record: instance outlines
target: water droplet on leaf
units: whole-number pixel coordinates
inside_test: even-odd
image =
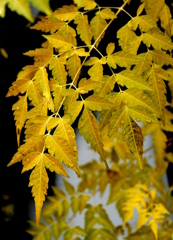
[[[151,122],[152,124],[152,120],[150,119],[146,119],[146,122],[150,124]]]

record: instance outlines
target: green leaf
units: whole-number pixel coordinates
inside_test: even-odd
[[[99,153],[107,168],[108,168],[108,164],[107,164],[105,155],[104,151],[103,146],[101,135],[99,130],[99,126],[97,121],[93,114],[92,114],[90,110],[85,107],[84,108],[82,115],[79,120],[78,124],[78,128],[81,135],[84,135],[84,137],[87,143],[90,143],[92,148],[93,149]]]
[[[81,15],[77,15],[74,21],[75,24],[77,24],[77,29],[76,27],[77,32],[80,36],[81,40],[85,42],[88,45],[92,44],[91,43],[92,35],[91,28],[88,22],[88,17],[89,16],[85,15],[79,14]]]
[[[154,49],[160,50],[164,49],[165,50],[170,50],[170,52],[173,48],[173,44],[170,38],[161,32],[158,28],[154,27],[150,29],[149,28],[148,32],[144,33],[143,36],[142,40],[147,47],[150,47],[152,45]]]

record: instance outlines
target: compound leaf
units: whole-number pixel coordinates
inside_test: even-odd
[[[78,124],[78,128],[81,135],[84,135],[84,137],[88,144],[89,143],[90,143],[92,148],[100,154],[101,158],[105,163],[105,164],[108,169],[108,166],[105,155],[103,147],[103,145],[100,131],[99,130],[99,126],[97,121],[95,117],[92,113],[88,108],[84,107],[84,109],[82,115],[79,120]]]

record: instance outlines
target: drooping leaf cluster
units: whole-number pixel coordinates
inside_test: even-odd
[[[110,184],[110,195],[107,203],[117,202],[117,208],[124,223],[122,229],[128,226],[127,222],[133,217],[133,210],[135,206],[139,213],[137,225],[137,230],[148,224],[144,232],[158,239],[158,223],[168,226],[170,222],[164,217],[170,213],[166,210],[168,201],[161,198],[156,194],[156,190],[162,192],[159,185],[161,176],[166,170],[167,166],[163,160],[172,161],[172,155],[165,152],[167,138],[163,131],[173,132],[172,122],[173,116],[170,110],[173,105],[173,75],[172,71],[173,61],[172,56],[173,44],[171,38],[173,34],[172,25],[172,16],[169,8],[163,0],[142,0],[135,17],[130,16],[130,20],[122,27],[115,32],[121,50],[116,50],[115,42],[110,42],[104,49],[105,55],[99,50],[99,45],[103,38],[106,38],[106,31],[110,25],[119,20],[119,13],[125,10],[128,0],[123,2],[121,7],[101,7],[93,0],[82,0],[78,6],[64,6],[54,11],[52,15],[43,18],[30,28],[42,31],[45,41],[40,48],[26,52],[26,55],[34,58],[34,64],[24,67],[18,75],[16,80],[9,89],[7,96],[18,96],[18,100],[13,106],[18,146],[18,151],[8,165],[9,166],[22,160],[23,168],[22,172],[32,170],[29,182],[35,202],[36,212],[36,223],[39,224],[41,211],[48,186],[48,177],[46,169],[69,178],[64,166],[73,169],[81,179],[78,191],[87,189],[92,192],[99,191],[103,193],[107,185]],[[106,216],[105,210],[99,205],[95,207],[86,204],[89,199],[88,195],[76,195],[75,190],[65,181],[66,190],[71,196],[71,206],[74,216],[78,211],[82,212],[86,206],[85,229],[77,228],[67,228],[67,224],[64,220],[68,213],[69,203],[64,193],[57,193],[58,200],[50,197],[50,207],[46,208],[46,222],[52,226],[52,231],[57,239],[66,228],[65,239],[74,234],[85,236],[85,239],[100,239],[99,235],[108,237],[105,239],[116,239],[119,232],[111,222]],[[73,125],[74,121],[78,126],[79,131],[93,150],[100,154],[101,164],[94,162],[85,167],[82,176],[78,163],[78,154]],[[144,137],[152,133],[156,168],[151,167],[143,155],[143,147]],[[47,225],[38,226],[38,234],[50,234]],[[24,128],[25,140],[20,147],[20,135]],[[167,88],[171,93],[171,103],[166,100]],[[91,19],[87,18],[90,11],[95,12]],[[96,223],[101,224],[102,228],[94,229]],[[48,217],[50,213],[55,215],[52,219]],[[94,218],[96,211],[100,217]],[[126,239],[134,239],[131,235]],[[53,219],[57,218],[57,224]],[[110,227],[110,231],[105,230]]]
[[[36,0],[38,1],[30,0],[1,0],[0,3],[0,17],[4,18],[5,16],[6,11],[6,7],[8,7],[11,11],[15,11],[17,14],[21,15],[27,19],[28,21],[33,22],[34,22],[34,18],[31,11],[30,4],[32,4],[32,6],[48,15],[51,15],[52,13],[51,9],[47,0]]]

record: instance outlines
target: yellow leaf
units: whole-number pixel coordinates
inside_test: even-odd
[[[134,30],[133,32],[127,24],[121,28],[117,31],[117,38],[119,38],[119,44],[124,51],[126,50],[126,47],[128,40],[131,38],[129,37],[136,36],[135,32],[134,34]]]
[[[142,76],[138,75],[136,71],[132,70],[133,71],[129,70],[126,70],[122,71],[120,73],[116,74],[116,79],[117,83],[121,85],[121,86],[125,86],[124,85],[129,88],[136,88],[146,90],[152,91],[153,90],[145,80],[145,79],[142,78]]]
[[[116,18],[116,16],[114,12],[109,8],[106,8],[102,10],[97,12],[96,14],[101,15],[102,18],[107,19],[112,19]]]
[[[58,49],[60,53],[61,52],[65,52],[71,49],[73,45],[69,40],[70,39],[68,39],[60,33],[56,34],[48,35],[43,35],[43,37],[45,37],[50,43],[50,45],[51,43],[53,47]]]
[[[147,32],[143,34],[143,36],[142,40],[144,44],[148,47],[150,47],[152,45],[154,49],[161,50],[170,50],[170,52],[173,48],[173,44],[170,38],[162,32],[161,31],[159,28],[155,27],[151,28],[147,31]]]
[[[45,143],[46,147],[47,147],[50,154],[55,156],[60,162],[64,162],[64,164],[68,167],[72,168],[77,174],[79,177],[81,174],[77,163],[78,161],[78,160],[76,156],[76,151],[75,151],[70,148],[67,140],[61,137],[54,135],[55,136],[48,135],[46,138]]]
[[[131,28],[133,28],[133,30],[136,30],[139,24],[140,31],[141,30],[143,32],[147,32],[150,28],[155,27],[157,27],[157,25],[155,21],[154,21],[150,15],[140,15],[142,16],[137,16],[132,19],[128,22],[128,26]]]
[[[81,71],[81,61],[79,57],[75,54],[74,55],[70,57],[67,61],[66,66],[68,70],[68,74],[69,74],[72,80],[74,85],[78,84],[77,83],[77,81],[79,77],[79,75]]]
[[[158,110],[150,97],[142,90],[134,88],[129,88],[131,89],[126,89],[126,90],[121,92],[122,96],[122,99],[125,104],[129,107],[135,108],[137,105],[141,106],[141,110],[143,108],[147,109],[153,113],[155,113],[159,117]]]
[[[127,108],[123,108],[113,113],[111,119],[110,117],[110,122],[108,128],[108,136],[110,137],[114,135],[118,130],[118,129],[122,127],[125,121],[127,112],[126,109]]]
[[[69,114],[71,118],[69,124],[72,124],[76,119],[82,109],[83,105],[83,101],[76,101],[72,103],[68,109],[67,114]]]
[[[129,53],[122,51],[118,51],[118,52],[111,54],[113,55],[108,55],[107,61],[109,65],[113,67],[114,68],[115,68],[116,64],[120,66],[121,67],[123,67],[130,68],[132,64],[133,65],[137,64],[139,61],[139,59],[135,56]]]
[[[38,66],[34,66],[30,65],[32,66],[25,66],[18,74],[17,79],[9,89],[9,90],[6,96],[8,97],[11,96],[15,96],[21,93],[23,94],[27,89],[29,85],[30,84],[39,68]]]
[[[74,216],[76,215],[76,214],[79,210],[79,198],[75,196],[72,196],[71,199],[71,206]]]
[[[72,91],[67,91],[69,92],[68,95],[67,94],[63,103],[64,107],[64,113],[66,114],[68,112],[69,108],[70,107],[72,103],[76,102],[76,101],[78,98],[78,91],[73,89],[67,89]]]
[[[43,93],[43,96],[45,96],[48,102],[48,106],[51,103],[52,99],[50,94],[50,90],[48,76],[46,69],[43,67],[39,69],[35,75],[35,80],[38,85]],[[53,113],[53,109],[51,107],[51,109]]]
[[[65,62],[63,58],[60,58],[54,57],[50,60],[49,65],[49,69],[52,70],[52,74],[55,80],[57,80],[60,85],[65,85],[66,83],[67,77],[67,73],[65,69]]]
[[[110,76],[106,75],[104,75],[99,79],[99,83],[96,86],[94,90],[94,92],[95,94],[101,96],[99,97],[104,97],[113,90],[116,80],[115,75]]]
[[[106,48],[106,52],[109,56],[110,55],[114,52],[115,48],[115,43],[111,42],[113,43],[109,43]]]
[[[123,128],[124,141],[125,139],[126,141],[126,142],[131,152],[132,152],[140,166],[141,170],[142,168],[143,162],[142,158],[143,148],[143,137],[142,132],[140,128],[132,118],[127,114]]]
[[[30,0],[30,1],[34,7],[45,13],[47,15],[51,15],[52,13],[52,11],[50,7],[48,2],[46,1],[48,0],[40,0],[34,1],[36,0]]]
[[[95,110],[99,111],[107,109],[114,107],[114,104],[103,97],[95,96],[91,96],[87,97],[84,101],[84,105],[90,109],[90,110],[95,111]]]
[[[29,5],[29,1],[27,0],[28,1],[24,0],[8,0],[8,7],[12,10],[10,11],[15,11],[20,15],[24,16],[25,18],[31,22],[34,22],[33,16],[32,16]]]
[[[70,21],[74,19],[79,13],[77,10],[77,8],[72,5],[69,6],[65,5],[61,8],[58,8],[53,14],[55,17],[63,21]]]
[[[159,125],[155,130],[152,135],[153,143],[155,151],[155,158],[157,163],[161,163],[165,154],[165,150],[166,146],[167,138],[166,136],[161,129]]]
[[[24,125],[26,119],[27,113],[27,95],[23,96],[20,96],[19,101],[14,104],[12,108],[12,109],[14,112],[14,118],[16,122],[15,124],[16,126],[17,142],[19,147],[20,143],[20,137],[21,131]]]
[[[89,70],[88,73],[91,78],[91,80],[95,81],[99,81],[99,80],[103,75],[103,67],[101,63],[98,62],[92,66]]]
[[[92,44],[91,43],[92,35],[91,28],[88,22],[88,16],[86,15],[80,14],[75,17],[74,23],[77,24],[77,29],[76,27],[77,32],[80,36],[81,40],[85,42],[88,45]]]
[[[145,122],[149,124],[153,123],[156,124],[160,124],[160,121],[157,119],[156,115],[147,108],[139,106],[135,106],[131,108],[128,108],[128,112],[129,114],[133,119],[138,121],[139,122]]]
[[[171,36],[171,20],[172,16],[169,8],[165,3],[164,6],[161,12],[160,11],[160,15],[161,25],[164,30],[165,28],[165,31],[170,38]]]
[[[27,89],[27,94],[30,101],[32,102],[33,106],[36,106],[43,102],[43,95],[40,88],[39,87],[36,82],[32,81],[31,82],[30,80],[29,85]]]
[[[4,48],[0,48],[0,53],[3,57],[7,59],[8,58],[8,54]]]
[[[49,48],[45,49],[47,48],[38,48],[34,50],[30,50],[30,51],[24,53],[24,55],[32,57],[34,57],[35,64],[38,66],[43,66],[47,64],[50,60],[53,55],[53,50],[50,46]]]
[[[54,133],[54,135],[62,137],[67,140],[68,144],[71,149],[71,150],[75,152],[75,156],[78,157],[77,145],[76,144],[75,138],[75,134],[74,130],[70,125],[65,122],[63,118],[60,118],[58,124],[58,125],[55,130]]]
[[[27,114],[27,119],[32,118],[38,115],[48,116],[47,115],[47,100],[44,98],[42,102],[38,105],[30,110]]]
[[[107,168],[108,168],[108,166],[105,155],[103,147],[103,145],[100,130],[99,132],[99,127],[98,123],[96,119],[90,110],[85,107],[84,108],[82,115],[79,120],[78,124],[78,128],[81,135],[84,135],[84,137],[87,142],[91,144],[91,148],[98,152],[100,154],[101,158],[104,162]]]
[[[54,171],[58,174],[60,174],[64,176],[69,178],[69,175],[68,174],[61,163],[54,157],[49,154],[44,153],[43,158],[44,163],[45,167],[49,169],[49,170],[53,172]]]
[[[95,16],[94,16],[91,21],[90,24],[93,36],[94,36],[94,40],[96,41],[96,45],[97,47],[99,43],[104,36],[105,31],[102,31],[106,28],[107,24],[106,20],[103,18],[102,18],[100,14]]]
[[[13,164],[21,161],[24,157],[25,156],[34,151],[38,151],[38,150],[42,151],[43,149],[45,138],[45,136],[39,135],[38,136],[34,136],[30,138],[23,144],[19,147],[18,151],[13,157],[9,164],[6,166],[11,166]]]
[[[60,20],[55,18],[54,16],[54,18],[46,17],[40,17],[41,20],[37,22],[37,23],[30,27],[32,29],[40,30],[44,32],[48,32],[52,33],[56,32],[59,28],[63,26],[65,23]]]
[[[145,0],[145,10],[147,14],[148,15],[149,15],[153,18],[155,22],[157,22],[159,15],[161,11],[164,6],[164,0]]]
[[[46,128],[49,118],[48,116],[38,115],[37,116],[28,120],[25,125],[26,130],[25,131],[25,138],[27,139],[35,135],[44,135],[46,130]]]
[[[157,240],[158,240],[158,228],[157,224],[154,220],[150,220],[149,224],[151,228],[152,232],[153,232],[156,239]]]
[[[36,224],[40,225],[39,224],[40,218],[42,206],[43,206],[43,202],[45,201],[45,195],[47,194],[48,182],[48,177],[44,164],[42,155],[41,154],[40,159],[37,165],[32,172],[30,176],[29,188],[30,187],[32,187],[32,196],[33,196],[35,201],[36,217]]]
[[[80,80],[78,84],[78,90],[80,94],[81,94],[89,93],[87,92],[93,90],[95,86],[97,83],[97,82],[90,80],[85,79],[87,78],[84,78],[80,79]]]
[[[139,213],[138,222],[137,220],[136,230],[137,230],[143,226],[143,224],[144,226],[146,222],[150,219],[151,215],[150,213],[145,210],[142,211],[142,209]]]
[[[173,66],[173,61],[172,57],[165,52],[161,50],[152,50],[151,53],[153,59],[155,63],[161,66],[162,67],[164,65],[169,65]]]
[[[63,181],[65,188],[69,195],[71,195],[71,196],[75,194],[75,190],[74,186],[73,186],[67,181],[63,179]]]
[[[1,0],[0,3],[0,17],[4,18],[5,17],[6,5],[8,2],[8,0]]]
[[[166,102],[166,95],[165,97],[166,91],[166,86],[164,81],[163,80],[163,79],[167,79],[167,75],[165,71],[163,69],[159,68],[152,67],[150,72],[150,76],[148,81],[151,87],[153,88],[154,92],[152,92],[152,95],[149,91],[148,94],[149,96],[157,107],[160,113],[161,119],[162,117],[162,121],[164,124],[164,110]]]

